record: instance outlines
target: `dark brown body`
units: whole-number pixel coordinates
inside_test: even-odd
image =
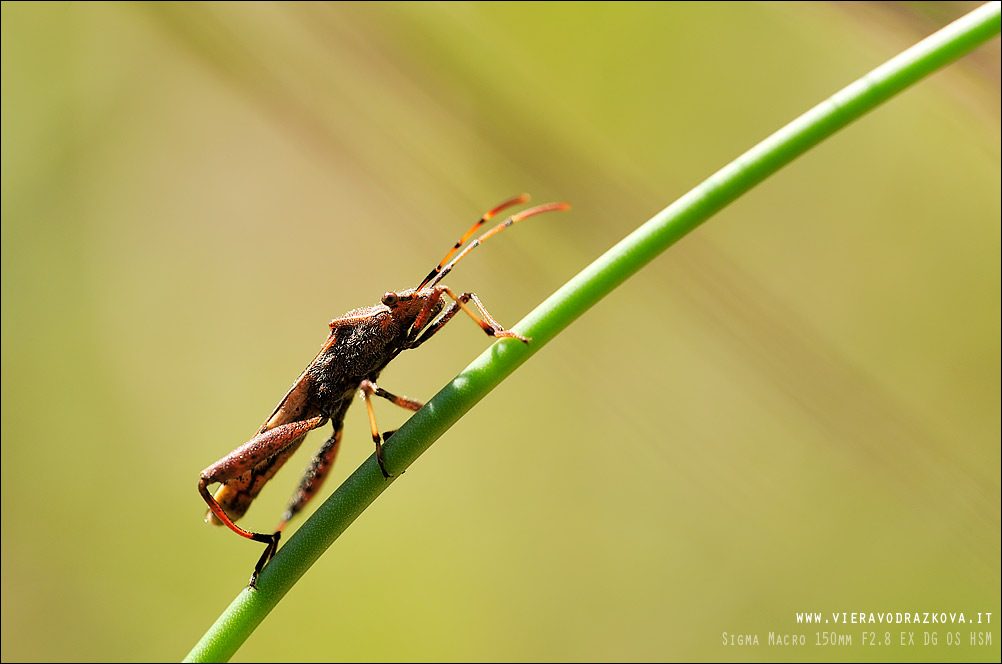
[[[380,373],[397,354],[422,342],[418,336],[443,309],[442,299],[432,288],[419,293],[404,290],[393,307],[383,304],[354,310],[330,322],[330,335],[321,350],[296,381],[271,415],[257,431],[257,436],[279,426],[320,416],[332,424],[335,435],[341,431],[346,412],[358,394],[363,381],[375,383]],[[234,522],[242,517],[265,484],[298,449],[305,437],[305,433],[293,440],[286,448],[221,486],[213,497]],[[283,524],[291,518],[319,488],[325,476],[317,473],[330,465],[322,463],[325,451],[322,446],[283,516]],[[427,310],[421,329],[415,328],[414,324],[426,306]],[[210,512],[207,518],[218,524],[223,523]]]
[[[249,584],[253,588],[258,574],[275,552],[285,525],[318,492],[338,452],[345,414],[357,393],[365,400],[378,464],[385,478],[391,477],[382,455],[382,437],[377,429],[371,396],[378,396],[415,412],[423,406],[420,402],[386,392],[376,384],[380,372],[402,351],[420,346],[462,309],[489,335],[496,338],[515,338],[527,344],[529,340],[503,328],[490,315],[474,293],[457,294],[438,282],[470,251],[487,238],[518,221],[543,212],[567,209],[567,204],[553,203],[535,207],[514,215],[470,243],[451,262],[445,263],[481,225],[502,209],[529,200],[525,194],[502,203],[483,215],[415,289],[385,293],[379,304],[352,311],[330,322],[330,335],[313,361],[309,364],[255,435],[246,443],[201,472],[198,489],[209,508],[206,520],[226,526],[237,534],[268,545],[257,564]],[[236,525],[265,485],[301,445],[308,432],[330,421],[333,431],[313,457],[275,532],[268,534],[249,531]],[[214,494],[207,491],[210,484],[221,484]],[[453,300],[446,308],[444,295]],[[467,305],[472,302],[477,312]]]

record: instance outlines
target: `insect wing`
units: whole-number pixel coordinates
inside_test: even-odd
[[[257,464],[254,468],[222,484],[213,496],[228,516],[235,521],[244,515],[253,501],[267,483],[299,448],[307,435],[303,434],[277,453]],[[336,341],[337,332],[333,330],[328,339],[315,358],[299,376],[270,416],[257,431],[258,435],[276,427],[293,422],[306,420],[319,414],[316,408],[310,405],[310,397],[313,390],[313,381],[311,369]],[[209,510],[206,519],[214,524],[223,525]]]

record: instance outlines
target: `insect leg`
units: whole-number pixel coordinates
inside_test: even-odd
[[[434,315],[435,308],[438,306],[442,296],[442,290],[435,288],[427,298],[420,312],[415,318],[413,323],[408,333],[408,339],[413,339]],[[455,312],[447,317],[451,317]]]
[[[217,483],[225,483],[241,476],[303,437],[307,432],[323,423],[325,416],[317,416],[308,420],[293,422],[276,427],[255,436],[249,441],[226,456],[202,471],[198,485],[199,492],[207,504],[213,516],[238,535],[267,545],[252,574],[249,586],[254,587],[257,575],[277,550],[280,532],[269,534],[251,532],[237,526],[208,490],[209,485]]]
[[[457,303],[453,301],[441,316],[424,330],[419,336],[408,344],[407,348],[411,349],[416,348],[426,341],[451,320],[460,309]]]
[[[373,394],[383,398],[400,407],[414,411],[418,411],[423,407],[423,403],[408,397],[395,395],[379,387],[370,381],[364,381],[371,385],[374,389]]]
[[[374,395],[384,398],[399,406],[410,410],[417,411],[424,405],[420,402],[406,397],[400,397],[380,388],[373,382],[369,380],[363,380],[359,387],[365,402],[370,423],[372,438],[375,445],[377,461],[384,478],[392,477],[385,468],[382,450],[382,442],[395,431],[387,432],[385,436],[381,436],[376,423],[374,409],[370,398]]]
[[[333,432],[322,445],[312,460],[301,480],[300,485],[290,501],[275,532],[282,532],[285,526],[313,497],[321,488],[328,473],[334,462],[340,446],[343,425],[338,423]]]
[[[474,293],[466,292],[457,297],[448,287],[443,285],[434,287],[447,295],[454,300],[454,305],[459,307],[467,314],[490,336],[497,338],[514,338],[529,344],[529,339],[511,331],[505,330],[501,324],[494,319]],[[481,315],[479,316],[466,305],[472,300]]]

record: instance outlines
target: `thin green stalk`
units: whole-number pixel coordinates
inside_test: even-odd
[[[1000,4],[994,1],[979,8],[912,47],[830,97],[733,161],[633,232],[570,281],[513,328],[533,341],[528,345],[507,340],[492,345],[400,428],[384,448],[387,468],[398,476],[457,420],[512,372],[579,316],[699,224],[812,147],[920,79],[964,55],[1000,33]],[[384,480],[373,456],[361,465],[286,543],[259,577],[257,590],[244,589],[186,657],[186,661],[226,661],[309,567],[393,480]]]

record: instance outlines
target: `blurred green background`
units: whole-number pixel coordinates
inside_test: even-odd
[[[251,436],[325,339],[328,319],[418,282],[481,211],[518,192],[574,204],[573,212],[536,218],[490,241],[451,274],[450,286],[477,292],[499,321],[510,326],[600,253],[716,169],[806,109],[976,4],[201,4],[3,3],[2,22],[2,660],[174,660],[183,656],[242,587],[261,548],[204,522],[197,473]],[[348,530],[244,645],[236,660],[1000,659],[1000,140],[998,39],[850,127],[711,220],[559,336],[457,425]],[[427,400],[489,343],[471,322],[458,319],[419,351],[400,356],[381,377],[384,388]],[[796,624],[797,612],[993,612],[990,626],[822,626],[854,640],[851,647],[816,647],[818,627]],[[272,529],[321,435],[314,434],[241,522],[259,531]],[[349,412],[342,454],[324,496],[372,452],[363,407]],[[901,631],[938,631],[939,647],[863,647],[863,631],[890,632],[896,645]],[[807,647],[767,647],[768,632],[806,634]],[[377,403],[382,428],[396,428],[407,413]],[[759,634],[760,647],[724,646],[725,634]],[[970,633],[989,633],[992,645],[969,646]],[[963,646],[945,646],[947,631],[960,631]]]

